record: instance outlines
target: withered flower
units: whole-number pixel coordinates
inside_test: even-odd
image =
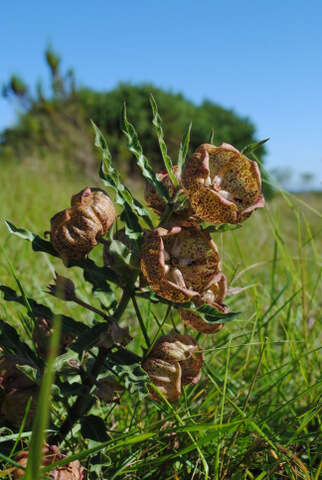
[[[209,234],[203,231],[198,227],[177,227],[168,230],[164,228],[157,228],[146,233],[141,252],[141,269],[149,284],[156,293],[167,300],[178,303],[185,303],[192,300],[202,302],[202,294],[207,290],[221,270],[218,249]]]
[[[87,480],[87,470],[82,466],[78,460],[74,461],[60,467],[58,467],[45,474],[50,478],[57,480]],[[65,455],[61,454],[57,446],[49,445],[46,444],[43,448],[43,466],[49,466],[67,457]],[[28,461],[29,451],[22,451],[13,459],[25,469]],[[17,468],[16,467],[12,472],[14,479],[22,478],[25,474],[25,470]]]
[[[216,224],[222,224],[226,223],[237,224],[248,218],[255,209],[263,207],[265,202],[261,192],[261,176],[257,163],[249,159],[230,144],[222,143],[219,147],[209,144],[201,144],[185,165],[182,177],[182,184],[189,198],[192,207],[196,213],[202,220]]]
[[[147,373],[152,381],[157,387],[167,400],[171,402],[177,399],[181,394],[181,387],[190,383],[195,384],[200,380],[201,372],[201,368],[204,361],[203,353],[199,352],[197,343],[191,336],[172,333],[159,338],[148,356],[143,362],[142,367]],[[151,387],[150,392],[150,396],[156,400],[160,400],[159,396]]]
[[[50,236],[53,247],[57,252],[67,266],[72,261],[78,261],[84,259],[88,254],[92,248],[96,246],[101,236],[105,235],[113,223],[116,217],[116,212],[113,203],[109,197],[102,189],[87,187],[71,198],[71,207],[64,210],[56,214],[51,220],[51,227]]]

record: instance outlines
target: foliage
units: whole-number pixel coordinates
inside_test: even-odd
[[[190,139],[191,151],[208,139],[212,128],[214,132],[213,142],[218,145],[222,142],[230,143],[239,149],[255,142],[256,135],[255,126],[247,117],[240,117],[233,111],[207,100],[197,105],[185,98],[182,94],[164,90],[151,84],[134,85],[125,83],[120,84],[110,91],[102,92],[82,87],[77,87],[73,71],[61,72],[59,58],[50,47],[44,54],[50,73],[50,94],[45,96],[43,83],[38,84],[34,96],[21,79],[17,82],[25,87],[17,91],[11,87],[13,80],[19,78],[14,75],[4,87],[4,94],[20,106],[20,114],[17,124],[3,131],[0,137],[0,158],[24,158],[32,155],[40,158],[49,152],[63,154],[69,162],[73,162],[76,171],[85,170],[86,174],[94,175],[96,162],[92,146],[92,138],[88,123],[91,118],[108,138],[110,150],[114,159],[115,166],[124,174],[139,181],[140,173],[134,157],[127,147],[127,142],[120,129],[121,106],[125,100],[127,107],[127,115],[130,122],[134,122],[145,154],[156,171],[162,168],[163,163],[156,137],[151,136],[150,127],[152,115],[149,99],[151,94],[157,102],[164,125],[164,136],[166,140],[169,157],[174,158],[190,121],[192,125]],[[271,186],[264,182],[264,194],[268,200],[272,192]],[[261,163],[265,152],[262,146],[257,152]]]
[[[279,478],[283,475],[292,478],[318,478],[319,470],[318,434],[319,420],[318,400],[320,383],[317,378],[318,353],[316,332],[319,303],[317,286],[322,272],[315,268],[320,259],[317,248],[319,212],[314,208],[314,198],[307,204],[282,192],[277,204],[265,212],[254,214],[241,229],[229,226],[209,228],[220,248],[224,269],[229,279],[229,306],[232,311],[227,316],[227,324],[216,336],[194,334],[206,358],[201,379],[198,383],[187,385],[177,403],[171,403],[165,398],[158,402],[147,397],[148,378],[140,366],[142,359],[147,357],[157,338],[175,329],[181,334],[193,334],[180,320],[177,305],[159,297],[143,283],[137,281],[139,270],[137,259],[143,227],[141,213],[147,210],[134,199],[116,171],[101,132],[96,128],[96,143],[103,155],[102,179],[108,187],[113,189],[126,227],[127,246],[120,247],[120,223],[104,240],[104,247],[112,252],[112,264],[101,267],[101,245],[94,248],[89,258],[71,265],[65,274],[74,279],[77,285],[75,298],[65,302],[43,293],[51,271],[64,268],[49,241],[31,231],[43,231],[48,214],[66,203],[66,179],[58,178],[56,182],[41,182],[42,190],[37,191],[27,170],[10,171],[5,180],[12,178],[25,189],[24,197],[15,198],[17,210],[10,217],[20,225],[32,210],[37,226],[30,224],[28,230],[8,223],[11,239],[4,233],[3,265],[7,265],[6,253],[14,262],[3,276],[16,283],[16,290],[5,286],[1,287],[2,303],[1,344],[6,352],[25,355],[44,379],[41,397],[45,399],[38,408],[33,431],[23,422],[18,432],[3,420],[0,444],[3,470],[14,468],[15,455],[22,444],[31,449],[29,473],[38,470],[33,479],[39,478],[39,447],[49,406],[52,413],[46,436],[55,443],[69,455],[55,464],[62,466],[78,459],[89,468],[89,478],[233,478]],[[62,333],[76,332],[78,339],[52,361],[55,350],[50,348],[51,355],[49,361],[41,357],[32,333],[38,315],[61,322]],[[106,404],[98,399],[97,382],[107,380],[110,375],[120,383],[122,390],[118,398]],[[221,323],[223,314],[206,305],[201,307],[183,304],[209,323]],[[8,209],[11,185],[7,181],[3,203]],[[110,329],[112,319],[120,321],[121,332]],[[49,405],[49,378],[56,372]],[[107,335],[113,347],[98,343],[103,334],[104,343]],[[127,344],[125,340],[127,326],[133,339]],[[29,258],[31,249],[36,252],[35,259]],[[153,225],[162,220],[152,217]],[[56,465],[46,466],[46,473]]]

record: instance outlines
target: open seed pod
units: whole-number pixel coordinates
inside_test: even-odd
[[[82,466],[78,460],[76,460],[65,465],[55,468],[45,475],[48,477],[57,480],[87,480],[87,470]],[[57,446],[45,445],[43,448],[43,466],[48,466],[66,458],[66,455],[61,454]],[[14,459],[22,467],[26,468],[28,460],[29,451],[23,451],[17,455]],[[22,478],[25,474],[25,470],[16,467],[12,472],[14,479]]]
[[[207,287],[221,270],[218,249],[209,234],[203,231],[198,227],[181,227],[177,226],[168,230],[164,228],[159,228],[146,232],[141,253],[141,269],[150,286],[157,294],[166,299],[178,303],[185,303],[191,301],[201,301],[201,296]]]
[[[230,144],[223,143],[219,147],[209,144],[201,144],[185,165],[182,177],[182,184],[189,198],[192,207],[195,212],[202,220],[216,224],[228,223],[233,224],[240,223],[250,216],[255,209],[263,207],[265,202],[261,192],[261,176],[257,163],[249,159]]]
[[[143,362],[142,367],[147,373],[152,381],[169,402],[176,400],[181,394],[182,386],[192,383],[195,384],[200,380],[201,373],[201,369],[204,359],[203,354],[197,351],[199,346],[194,339],[188,335],[181,335],[176,333],[160,336],[147,358]],[[150,395],[153,399],[160,401],[159,395],[151,388]]]
[[[109,197],[102,189],[87,187],[71,198],[71,207],[64,210],[56,214],[51,220],[51,229],[50,234],[52,245],[67,266],[73,261],[78,261],[86,258],[91,249],[96,246],[101,236],[105,235],[113,223],[116,217],[116,212],[113,203]]]

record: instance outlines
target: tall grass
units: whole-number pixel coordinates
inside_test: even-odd
[[[104,419],[109,440],[103,444],[90,440],[80,440],[77,425],[64,443],[65,452],[87,464],[91,478],[128,479],[281,479],[318,479],[321,468],[319,464],[319,441],[321,383],[319,379],[319,315],[321,311],[321,295],[318,288],[321,277],[321,195],[308,194],[297,197],[281,193],[261,211],[257,211],[239,230],[218,234],[214,238],[219,248],[232,295],[227,302],[232,310],[241,312],[240,316],[214,336],[204,335],[198,339],[206,358],[202,379],[197,385],[186,387],[178,404],[171,405],[166,401],[159,403],[124,392],[119,406],[94,407]],[[92,181],[66,173],[59,164],[55,169],[46,162],[35,170],[31,165],[23,167],[2,166],[1,215],[19,225],[40,233],[48,229],[50,216],[67,206],[70,196]],[[64,304],[45,295],[44,289],[56,268],[61,274],[64,268],[59,261],[31,251],[30,244],[11,237],[1,224],[2,245],[26,293],[64,313],[87,322],[90,314],[71,304]],[[137,306],[152,338],[158,331],[169,332],[175,326],[181,333],[185,330],[175,312],[142,300]],[[134,307],[130,305],[124,320],[133,336],[132,350],[140,354],[144,339],[134,315]],[[1,316],[23,333],[20,323],[21,310],[15,305],[1,303]],[[1,284],[15,285],[4,255],[0,264]],[[81,295],[85,298],[90,294],[79,274],[71,269],[67,275],[75,280]],[[100,263],[101,247],[97,247],[93,255]],[[6,443],[0,437],[0,449]]]

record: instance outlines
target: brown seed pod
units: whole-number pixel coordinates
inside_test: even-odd
[[[168,230],[164,228],[158,228],[146,233],[141,252],[141,269],[150,286],[157,294],[166,299],[178,303],[185,303],[191,301],[201,301],[201,295],[207,287],[221,270],[218,249],[209,234],[203,231],[198,227],[181,227],[177,226]]]
[[[196,341],[188,335],[181,335],[176,333],[160,336],[150,353],[141,366],[147,373],[152,381],[169,402],[176,400],[181,394],[182,386],[192,383],[195,384],[200,380],[201,374],[201,369],[204,359],[203,354],[198,351],[198,345]],[[150,396],[154,399],[159,401],[161,397],[150,387]]]
[[[87,480],[87,470],[82,466],[78,460],[74,461],[52,470],[45,475],[55,480]],[[67,457],[65,455],[61,454],[57,446],[45,445],[43,448],[43,466],[48,466]],[[25,469],[28,461],[29,451],[22,451],[13,459]],[[22,478],[25,474],[25,470],[17,468],[16,467],[12,472],[14,479]]]
[[[113,203],[107,194],[102,190],[98,188],[91,188],[87,187],[71,198],[71,207],[64,210],[56,214],[51,220],[51,229],[50,234],[52,245],[67,266],[73,261],[78,261],[84,259],[88,254],[92,248],[96,246],[101,236],[105,235],[115,220],[116,216],[116,212]]]
[[[250,216],[255,209],[263,207],[265,202],[261,192],[261,176],[257,163],[247,158],[231,145],[224,143],[218,147],[210,144],[201,144],[185,165],[182,177],[182,185],[189,198],[192,207],[195,212],[202,220],[216,224],[228,223],[233,224],[240,223]]]

